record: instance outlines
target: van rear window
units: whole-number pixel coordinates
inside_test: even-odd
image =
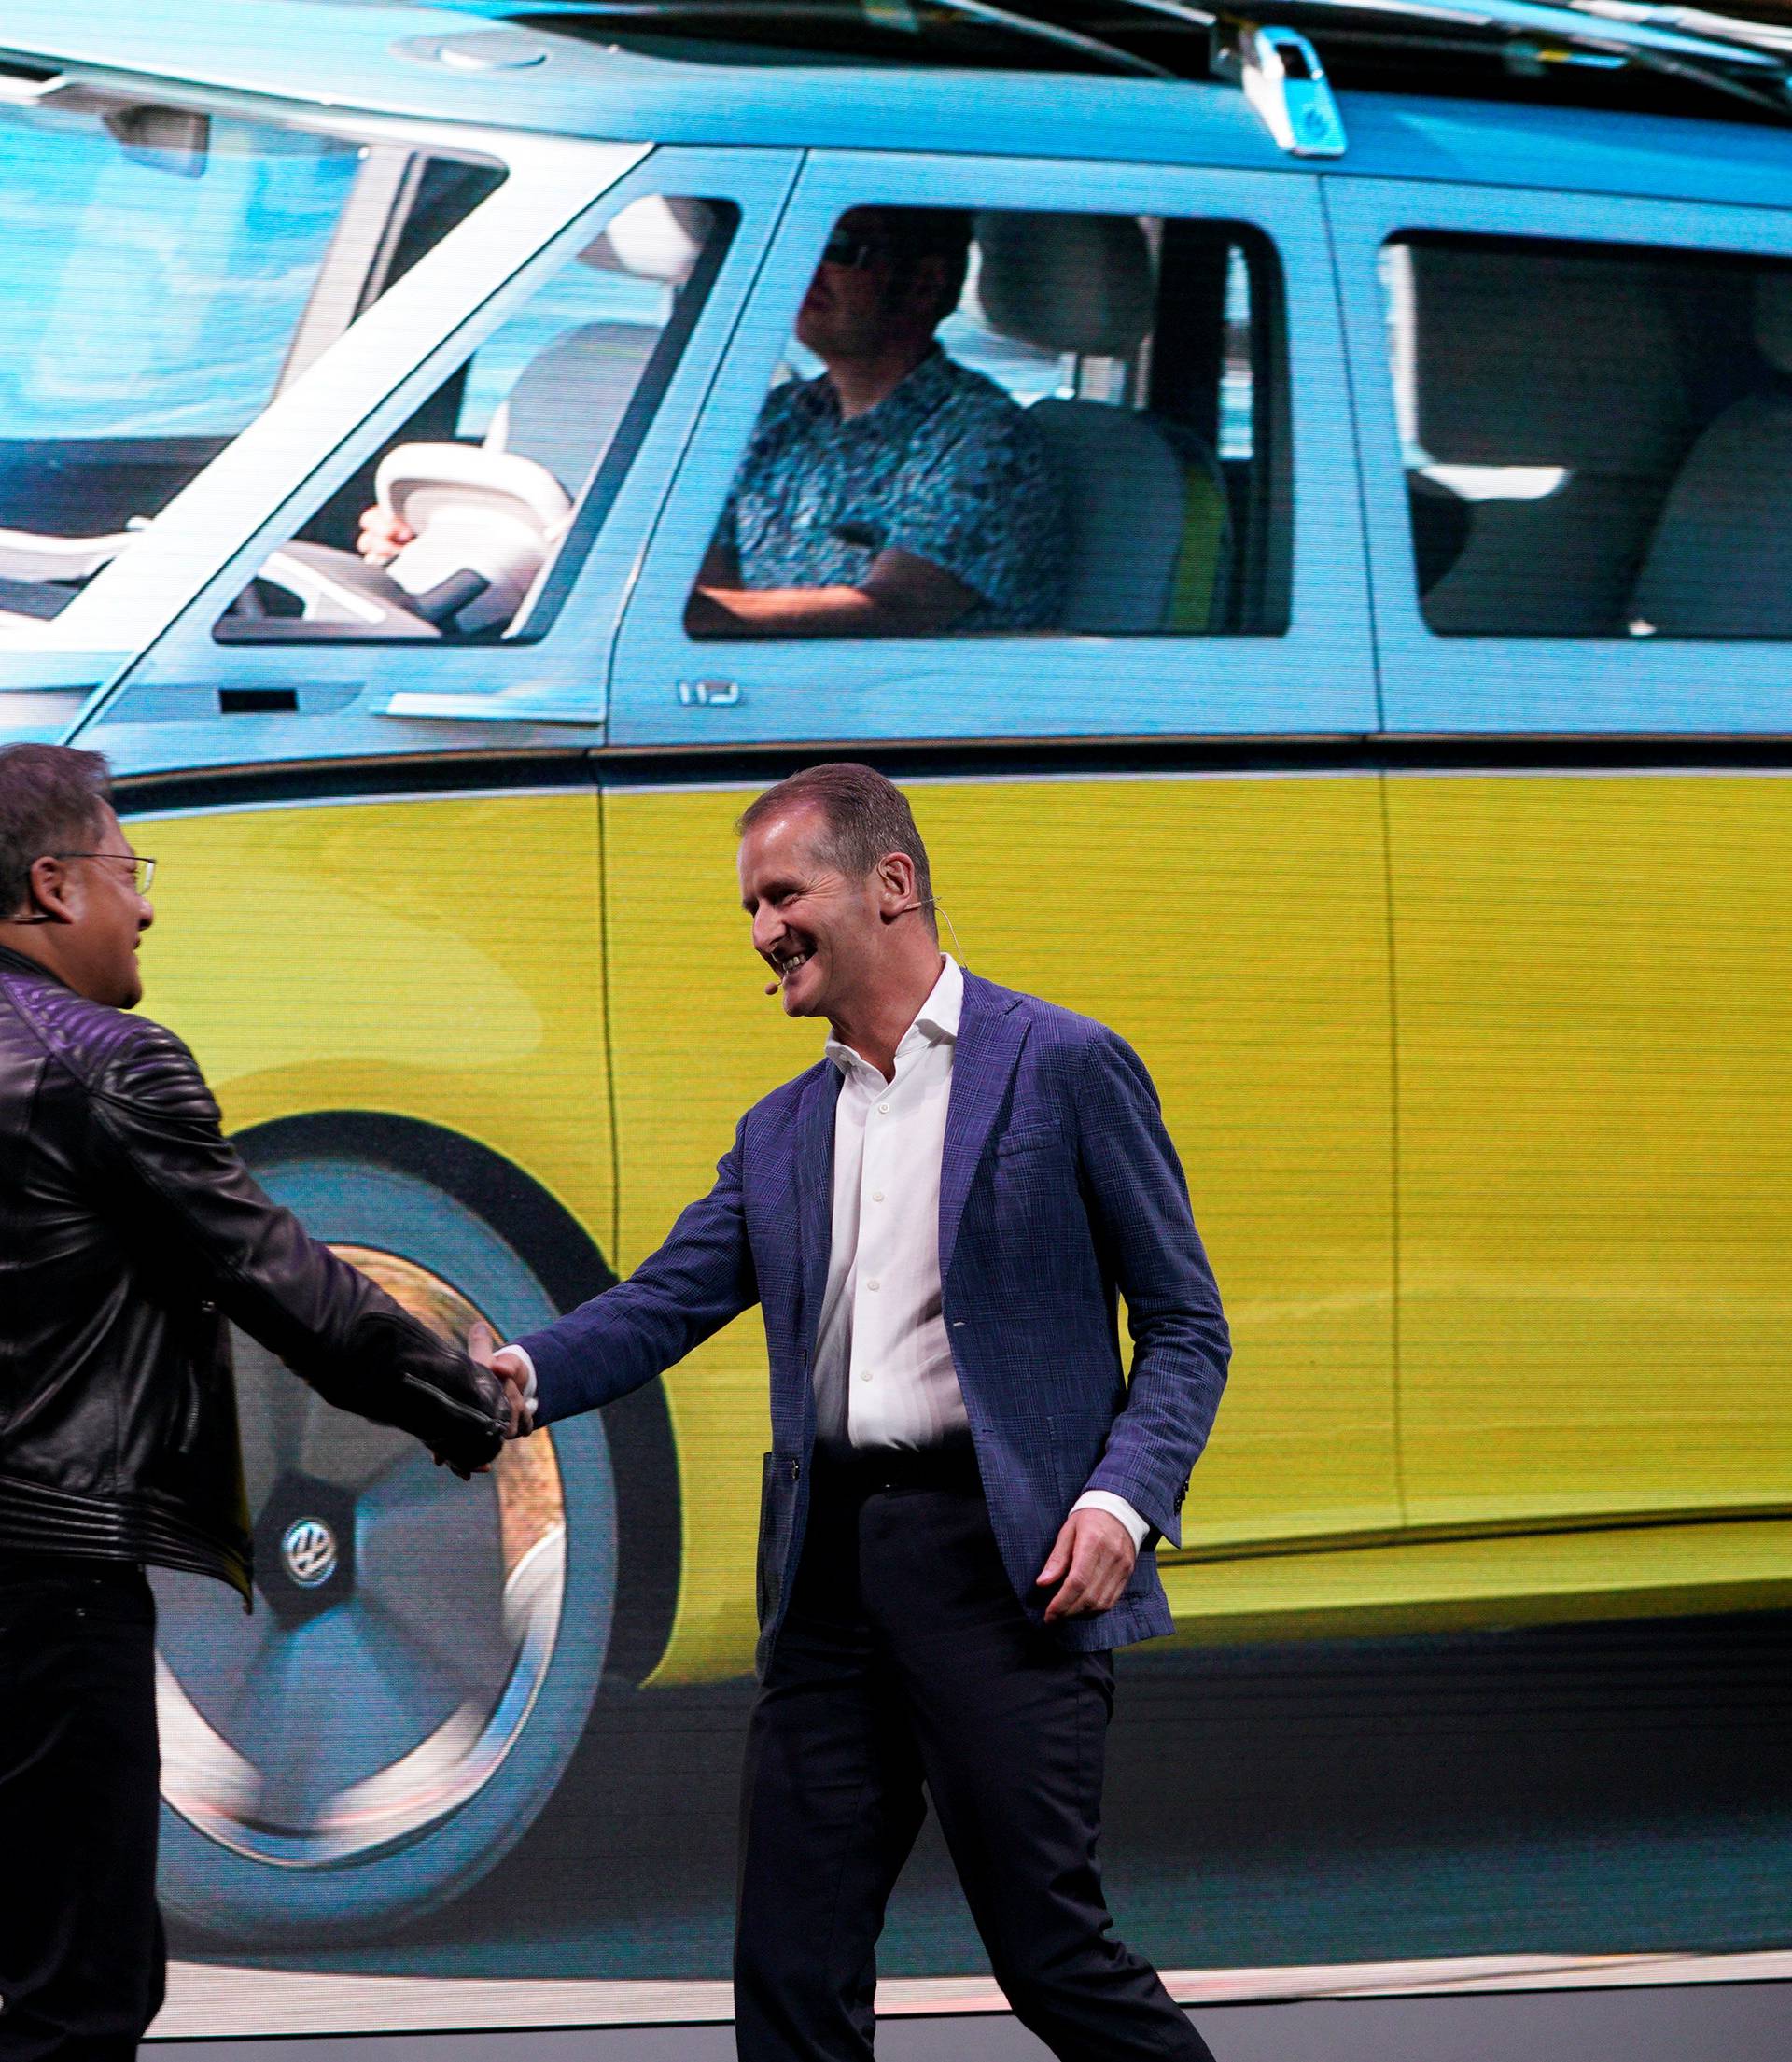
[[[1792,261],[1652,247],[1412,232],[1389,241],[1381,254],[1392,375],[1407,476],[1416,579],[1423,620],[1438,635],[1598,638],[1782,638],[1792,635]]]

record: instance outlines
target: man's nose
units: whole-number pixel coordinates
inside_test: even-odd
[[[752,942],[754,950],[763,956],[782,938],[784,928],[780,919],[774,913],[760,911],[754,914],[752,924]]]
[[[138,923],[140,933],[151,927],[155,920],[154,906],[147,897],[139,896],[139,913]]]

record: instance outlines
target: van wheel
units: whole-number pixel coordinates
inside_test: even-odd
[[[618,1475],[604,1418],[591,1413],[508,1446],[489,1473],[463,1483],[409,1437],[329,1407],[257,1345],[237,1335],[237,1382],[256,1570],[254,1615],[234,1611],[214,1583],[159,1572],[158,1703],[162,1753],[161,1895],[172,1915],[212,1934],[269,1946],[376,1934],[436,1908],[486,1873],[534,1820],[558,1784],[586,1722],[611,1643],[619,1596]],[[548,1323],[562,1306],[510,1235],[512,1213],[482,1214],[440,1177],[465,1170],[466,1144],[389,1120],[354,1117],[271,1126],[239,1143],[269,1192],[434,1329],[460,1338],[483,1315],[502,1339]]]

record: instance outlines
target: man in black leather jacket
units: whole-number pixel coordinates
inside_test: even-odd
[[[104,759],[58,746],[0,749],[0,2062],[128,2055],[161,2002],[164,1954],[154,1896],[158,1765],[148,1564],[212,1574],[250,1598],[250,1545],[226,1322],[241,1325],[334,1405],[411,1432],[462,1474],[491,1461],[511,1419],[503,1386],[321,1245],[259,1188],[221,1132],[218,1111],[187,1047],[164,1028],[128,1014],[142,997],[135,948],[152,919],[146,871],[111,808]]]

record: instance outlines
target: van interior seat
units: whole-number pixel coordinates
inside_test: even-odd
[[[1063,483],[1070,532],[1070,570],[1058,627],[1085,632],[1146,633],[1165,628],[1185,575],[1183,546],[1193,467],[1206,503],[1209,479],[1202,456],[1181,448],[1150,416],[1131,409],[1088,400],[1050,398],[1034,402],[1029,414],[1047,439]],[[1141,224],[1135,217],[988,211],[974,217],[979,261],[975,290],[980,320],[995,332],[1048,352],[1131,360],[1154,325],[1155,288],[1150,250]],[[1223,586],[1213,567],[1208,593]]]
[[[566,513],[606,449],[662,332],[651,323],[597,322],[563,331],[527,361],[497,410],[476,454],[463,446],[423,443],[396,446],[380,464],[381,481],[399,471],[414,480],[420,463],[435,468],[434,490],[417,494],[405,518],[419,526],[419,536],[385,568],[370,565],[354,550],[294,540],[269,555],[259,575],[299,597],[303,621],[364,637],[428,637],[442,627],[499,632],[525,610],[564,529],[564,519],[516,522],[518,510],[541,516],[556,500]],[[512,468],[509,492],[492,493],[496,478],[483,456]],[[531,484],[517,469],[535,468],[539,477]],[[439,534],[424,534],[426,514]]]
[[[1778,269],[1759,274],[1754,287],[1754,333],[1771,382],[1724,409],[1698,437],[1672,486],[1644,562],[1632,599],[1632,617],[1662,635],[1693,638],[1792,638],[1792,272]]]
[[[476,455],[457,446],[424,443],[396,446],[381,462],[380,477],[404,477],[420,526],[427,520],[437,535],[420,535],[385,568],[370,566],[353,550],[296,539],[270,554],[259,576],[298,597],[302,617],[293,629],[369,637],[431,637],[445,628],[497,634],[525,613],[549,568],[572,504],[606,454],[665,331],[661,323],[602,319],[571,327],[551,339],[524,365],[494,414]],[[623,208],[577,259],[590,268],[659,282],[667,302],[690,276],[714,228],[713,211],[703,202],[647,196]]]
[[[528,360],[496,411],[483,442],[483,448],[528,458],[543,467],[569,496],[576,497],[590,472],[602,457],[663,332],[652,324],[610,321],[588,323],[563,332]]]
[[[1464,546],[1422,599],[1430,627],[1443,633],[1605,637],[1624,634],[1634,575],[1689,427],[1678,344],[1659,270],[1646,262],[1553,253],[1528,257],[1524,292],[1515,292],[1511,261],[1505,255],[1416,244],[1410,247],[1417,311],[1417,439],[1436,466],[1564,468],[1562,484],[1538,498],[1474,500]]]

